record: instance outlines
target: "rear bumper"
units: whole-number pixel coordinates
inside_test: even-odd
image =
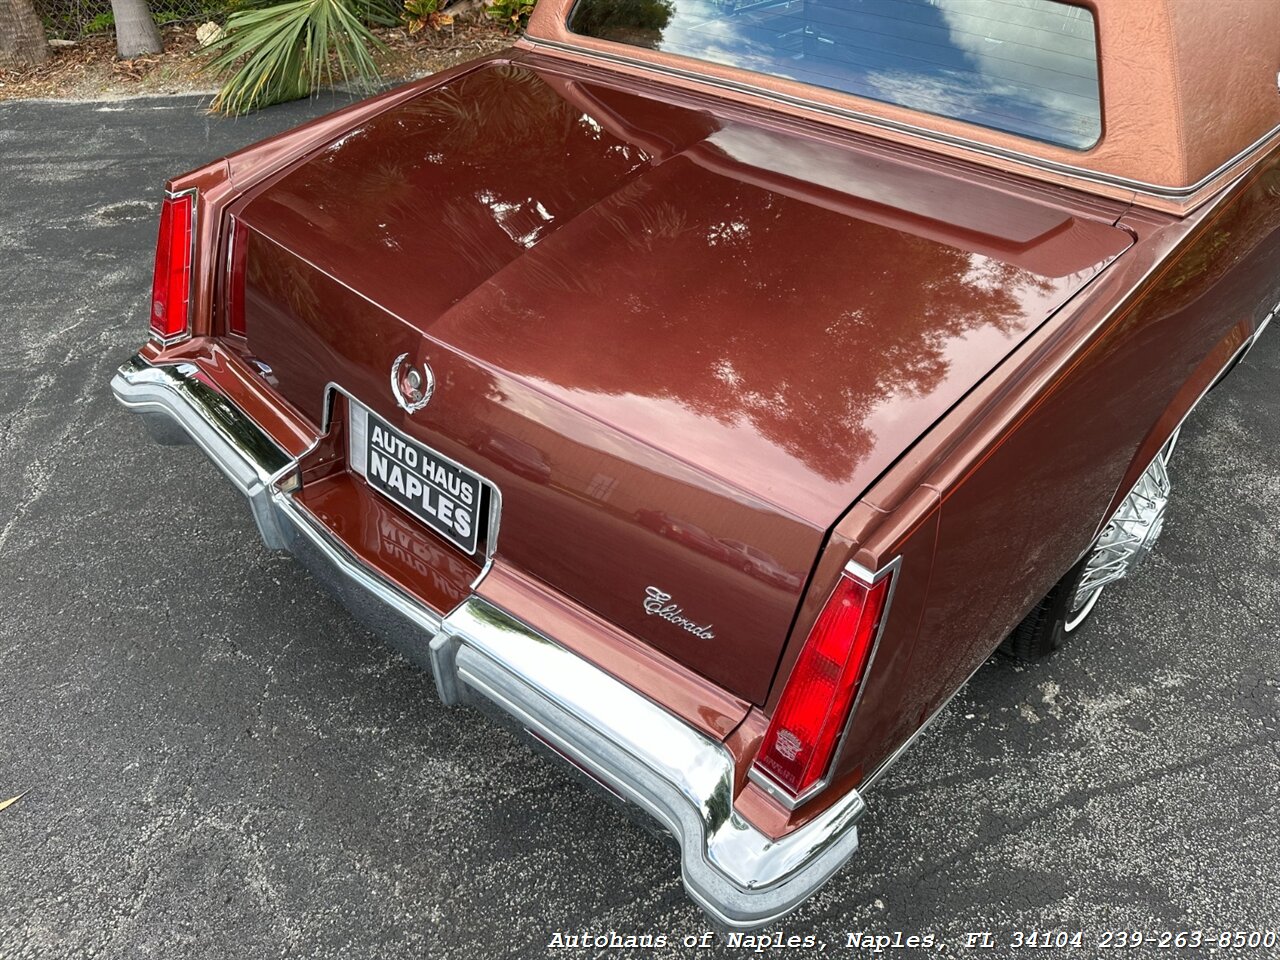
[[[217,391],[197,378],[194,364],[155,365],[136,355],[113,377],[112,388],[120,403],[144,417],[159,440],[192,440],[247,498],[263,539],[269,547],[291,551],[354,612],[430,671],[445,704],[470,703],[502,712],[671,832],[680,846],[683,880],[690,896],[721,924],[738,930],[756,927],[781,917],[815,892],[858,848],[856,824],[865,807],[855,790],[798,830],[775,841],[740,816],[733,807],[734,760],[726,748],[607,673],[475,594],[444,616],[400,591],[358,560],[289,493],[297,465],[266,434]]]

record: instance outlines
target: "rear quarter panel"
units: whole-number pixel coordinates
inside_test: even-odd
[[[851,559],[872,570],[902,556],[901,580],[829,789],[788,816],[752,785],[742,790],[738,806],[755,822],[779,835],[804,824],[836,796],[869,780],[934,715],[1082,554],[1151,458],[1280,299],[1280,160],[1277,153],[1207,206],[1183,219],[1131,210],[1121,221],[1137,237],[1136,245],[979,385],[894,466],[839,522],[814,574],[767,706],[751,712],[729,743],[745,760],[753,756],[803,639],[844,563]],[[1178,477],[1176,456],[1172,470],[1175,490],[1194,479]]]
[[[1125,219],[1140,240],[1131,252],[1022,352],[1021,366],[1002,388],[983,390],[951,418],[957,428],[940,430],[906,468],[940,496],[941,512],[932,580],[913,655],[910,682],[902,688],[899,709],[918,725],[947,700],[1021,619],[1088,548],[1100,527],[1160,447],[1280,297],[1280,158],[1275,154],[1217,200],[1183,220],[1161,220],[1138,213]],[[894,497],[892,480],[871,493],[871,500]],[[1195,481],[1178,477],[1176,457],[1172,466],[1174,485]]]

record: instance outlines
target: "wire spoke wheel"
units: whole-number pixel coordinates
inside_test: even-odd
[[[1066,627],[1068,632],[1076,628],[1091,611],[1103,589],[1111,583],[1129,575],[1152,550],[1162,531],[1171,489],[1168,465],[1180,433],[1180,427],[1167,441],[1103,530],[1088,560],[1073,597]]]
[[[1140,477],[1097,538],[1091,551],[1075,565],[1013,631],[1000,649],[1018,659],[1033,660],[1046,656],[1062,645],[1066,637],[1085,622],[1108,585],[1130,574],[1152,550],[1161,533],[1171,490],[1168,465],[1180,433],[1175,431]]]

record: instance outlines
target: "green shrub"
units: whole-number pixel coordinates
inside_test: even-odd
[[[224,36],[207,47],[208,69],[231,74],[216,96],[210,109],[229,114],[242,114],[271,104],[306,97],[324,80],[331,84],[337,79],[333,65],[344,82],[369,89],[380,77],[372,52],[383,47],[361,16],[377,23],[386,23],[386,4],[357,3],[352,0],[292,0],[262,8],[241,4],[227,19]]]
[[[510,30],[514,32],[522,30],[527,26],[528,19],[536,4],[536,0],[488,0],[487,13],[496,20],[504,24]]]
[[[93,34],[106,32],[114,28],[114,16],[112,12],[100,12],[85,23],[82,28],[85,34]]]
[[[453,15],[441,11],[449,0],[405,0],[401,18],[411,36],[427,26],[437,30],[453,25]]]

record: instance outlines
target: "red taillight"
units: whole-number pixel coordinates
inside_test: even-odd
[[[162,206],[154,269],[150,319],[153,336],[166,343],[190,334],[190,318],[194,215],[194,193],[166,196]]]
[[[842,575],[815,622],[791,674],[765,736],[752,771],[756,778],[762,773],[768,783],[780,788],[791,801],[801,801],[824,782],[864,677],[888,603],[894,570],[890,569],[866,583],[846,573]]]

